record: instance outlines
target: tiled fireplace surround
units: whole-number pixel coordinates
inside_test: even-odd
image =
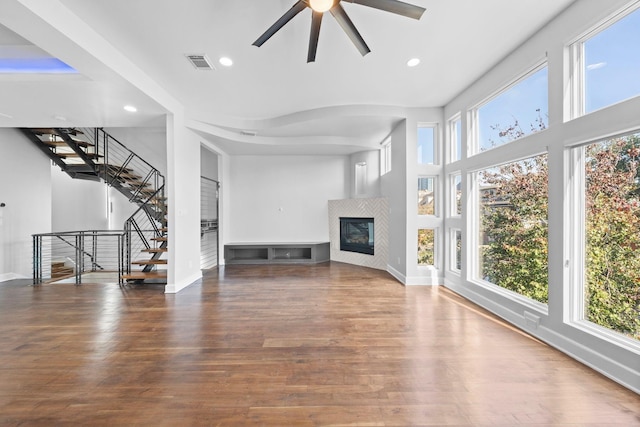
[[[330,252],[331,260],[383,270],[387,269],[389,246],[389,210],[387,198],[356,199],[330,200],[328,204],[329,216]],[[340,250],[340,217],[374,217],[374,240],[375,244],[374,255],[370,255]]]

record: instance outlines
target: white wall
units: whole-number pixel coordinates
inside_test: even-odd
[[[167,154],[166,141],[167,139],[165,127],[140,127],[138,128],[105,128],[104,130],[133,152],[159,171],[167,178]]]
[[[407,123],[405,119],[394,129],[391,135],[391,171],[381,177],[381,194],[388,199],[389,207],[389,248],[388,271],[404,284],[406,280],[407,240],[406,236],[407,224],[407,150],[406,146],[407,132]]]
[[[202,277],[200,269],[200,153],[201,141],[199,135],[184,126],[184,117],[179,113],[167,117],[167,168],[168,224],[169,233],[168,242],[169,256],[168,273],[168,282],[165,288],[165,293],[175,293],[186,287]]]
[[[226,243],[239,242],[278,242],[329,241],[328,214],[328,200],[347,198],[350,193],[349,170],[350,162],[348,156],[232,156],[229,160],[229,182],[223,184],[229,201],[226,221],[228,232],[224,237]]]
[[[5,203],[6,207],[0,208],[0,281],[21,277],[32,277],[32,234],[51,232],[51,180],[50,159],[15,129],[0,128],[0,169],[0,203]]]
[[[374,198],[380,196],[380,150],[369,150],[352,154],[350,157],[351,197],[354,198]],[[356,189],[356,165],[360,163],[366,163],[366,170],[365,189]]]
[[[85,230],[108,230],[107,205],[107,188],[103,183],[72,178],[57,166],[51,165],[52,231],[57,232]]]

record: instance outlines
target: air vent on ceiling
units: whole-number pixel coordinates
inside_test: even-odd
[[[256,136],[257,134],[257,132],[256,131],[248,130],[241,130],[240,134],[246,136]]]
[[[199,70],[213,70],[216,68],[211,65],[210,60],[204,55],[185,55],[188,59],[195,68]]]

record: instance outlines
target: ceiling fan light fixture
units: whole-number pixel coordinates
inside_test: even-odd
[[[334,0],[309,0],[309,5],[314,11],[322,13],[330,10],[334,5]]]

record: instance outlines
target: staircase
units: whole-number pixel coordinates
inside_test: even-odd
[[[159,171],[100,128],[21,128],[20,131],[58,166],[72,178],[103,182],[117,190],[139,207],[124,225],[125,240],[122,263],[124,267],[119,281],[138,283],[147,282],[166,283],[167,223],[167,209],[164,194],[164,178]]]
[[[51,280],[57,280],[73,276],[75,270],[71,267],[67,267],[64,261],[56,261],[51,263]]]

